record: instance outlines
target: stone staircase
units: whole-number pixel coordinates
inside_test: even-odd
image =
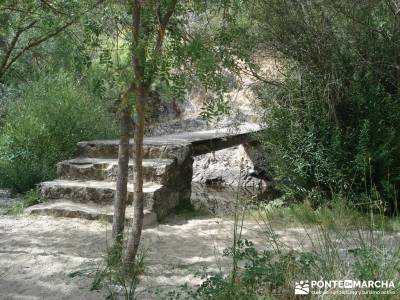
[[[79,142],[78,144],[78,158],[62,161],[57,164],[57,180],[44,182],[39,185],[40,195],[43,202],[27,209],[30,214],[44,214],[63,217],[75,217],[93,220],[97,219],[111,221],[113,216],[113,204],[115,193],[118,168],[118,140]],[[145,158],[143,162],[144,176],[144,184],[143,188],[145,201],[145,214],[144,225],[148,226],[155,223],[164,217],[178,205],[187,205],[190,201],[193,159],[191,153],[191,145],[186,143],[180,144],[150,144],[144,146]],[[133,214],[133,190],[132,177],[133,163],[129,162],[128,203],[126,217],[130,218]]]

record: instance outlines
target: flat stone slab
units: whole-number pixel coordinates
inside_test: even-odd
[[[40,183],[40,190],[41,198],[49,200],[54,199],[67,199],[72,201],[85,203],[92,202],[99,204],[113,204],[116,187],[116,182],[98,181],[91,180],[87,181],[57,180]],[[145,182],[143,185],[143,189],[145,204],[145,208],[151,208],[153,204],[153,198],[155,193],[163,188],[163,185],[152,182]],[[131,203],[133,198],[133,184],[128,184],[128,203]]]
[[[86,180],[109,181],[116,181],[118,173],[118,159],[102,158],[74,158],[76,159],[66,160],[57,164],[57,176],[59,179],[70,180]],[[175,161],[172,159],[145,159],[143,162],[144,181],[156,182],[162,184],[166,184],[168,183],[174,168]],[[132,159],[129,163],[129,178],[132,178],[133,170],[133,163]]]
[[[108,222],[112,222],[114,209],[112,205],[104,205],[100,206],[95,203],[78,203],[65,199],[60,199],[58,200],[42,203],[32,206],[26,209],[25,212],[32,214],[49,215],[57,217],[80,218],[91,220],[104,220]],[[157,215],[149,210],[144,210],[144,226],[147,227],[157,224]],[[132,206],[127,206],[126,211],[126,220],[127,222],[131,220],[134,211]]]
[[[246,123],[240,125],[235,128],[225,128],[181,133],[150,137],[144,137],[144,148],[166,146],[175,147],[191,145],[193,147],[193,151],[192,155],[195,156],[227,148],[247,142],[253,141],[252,134],[258,132],[262,129],[258,124]],[[114,157],[116,156],[119,143],[119,140],[95,140],[91,141],[87,141],[79,142],[78,145],[81,155],[93,157],[97,156],[101,153],[107,157],[111,157],[114,151]],[[156,155],[158,155],[160,151],[155,151]],[[133,139],[129,142],[133,145]]]
[[[53,186],[77,187],[100,188],[111,189],[115,190],[116,186],[116,182],[96,181],[93,180],[89,181],[81,181],[61,180],[53,180],[55,181],[51,181],[43,182],[42,185]],[[162,185],[156,183],[150,182],[145,182],[143,185],[143,189],[144,193],[152,193],[162,187]],[[132,184],[128,184],[128,191],[133,192],[133,186]]]
[[[259,125],[250,123],[246,123],[240,125],[235,128],[224,128],[207,130],[188,132],[179,133],[159,136],[149,137],[144,137],[144,144],[157,145],[167,145],[172,144],[176,145],[183,144],[187,144],[201,141],[206,140],[219,139],[225,137],[231,137],[236,135],[249,134],[257,132],[262,129]],[[119,140],[115,139],[116,140],[103,140],[83,141],[79,143],[113,144],[115,145],[119,145]],[[129,141],[133,144],[133,138]]]
[[[84,166],[88,164],[92,164],[113,165],[117,165],[119,160],[115,159],[99,158],[75,158],[70,160],[66,160],[65,162],[79,166]],[[144,159],[143,162],[143,167],[154,167],[156,168],[160,167],[162,168],[167,166],[175,162],[171,159]],[[133,160],[129,160],[129,165],[133,165]]]

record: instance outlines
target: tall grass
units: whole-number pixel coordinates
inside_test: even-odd
[[[294,292],[294,283],[303,280],[394,280],[397,289],[388,290],[393,294],[377,294],[373,293],[389,291],[384,289],[369,289],[370,294],[350,295],[342,295],[340,289],[331,289],[321,290],[319,295],[308,295],[306,299],[397,299],[400,292],[398,284],[400,279],[400,242],[397,229],[398,221],[384,215],[382,210],[375,207],[368,213],[363,213],[353,207],[349,206],[347,201],[338,200],[331,205],[314,209],[307,203],[290,207],[279,205],[257,205],[257,209],[248,205],[238,206],[237,215],[233,218],[232,245],[224,251],[224,256],[231,258],[231,272],[209,273],[202,285],[195,289],[184,288],[169,294],[168,299],[298,299]],[[249,226],[257,222],[257,230],[265,242],[261,244],[246,240],[242,232]],[[284,224],[276,220],[281,217],[286,221],[290,219],[290,223]],[[369,204],[375,206],[382,205],[382,201]]]

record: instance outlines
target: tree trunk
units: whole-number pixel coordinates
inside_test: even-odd
[[[134,165],[133,172],[134,194],[134,214],[132,222],[132,227],[128,241],[127,250],[125,258],[125,262],[131,267],[135,267],[135,260],[139,247],[143,225],[144,213],[143,180],[143,169],[142,165],[143,157],[144,117],[144,105],[149,93],[150,88],[153,80],[151,76],[146,79],[145,73],[146,59],[146,49],[142,47],[146,44],[140,42],[140,33],[143,25],[141,22],[141,9],[144,1],[136,0],[132,0],[132,27],[133,45],[135,50],[133,53],[133,68],[137,85],[135,90],[136,98],[136,118],[134,134]],[[159,56],[164,39],[166,26],[176,6],[177,0],[172,0],[168,7],[166,14],[162,18],[160,9],[158,9],[159,27],[156,42],[155,51]],[[144,26],[144,34],[148,35],[151,29]],[[147,5],[153,5],[151,1]]]
[[[113,225],[112,232],[112,237],[115,242],[121,242],[123,238],[125,219],[125,212],[127,200],[127,186],[128,180],[129,158],[129,140],[130,110],[127,103],[122,103],[123,107],[120,114],[120,137],[119,141],[118,164],[118,170],[116,190],[114,205]]]
[[[136,255],[137,254],[140,242],[144,216],[143,178],[143,169],[142,165],[143,157],[143,148],[144,126],[144,101],[147,96],[146,88],[139,86],[136,91],[136,118],[134,134],[134,160],[133,173],[134,195],[134,213],[131,231],[128,242],[125,260],[129,265],[134,266]]]

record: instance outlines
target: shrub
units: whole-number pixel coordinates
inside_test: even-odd
[[[68,75],[61,73],[59,74],[46,76],[36,82],[29,83],[22,87],[21,97],[10,105],[4,122],[4,126],[0,135],[0,186],[11,188],[19,192],[28,190],[41,181],[51,179],[55,174],[55,164],[60,160],[66,159],[72,156],[77,142],[82,140],[98,138],[105,138],[113,136],[115,132],[114,122],[111,114],[107,110],[102,102],[90,94]]]
[[[303,199],[308,196],[314,199],[325,199],[333,193],[355,194],[353,198],[358,203],[361,194],[371,194],[377,192],[384,198],[392,211],[397,210],[397,195],[400,185],[400,108],[399,65],[398,54],[400,50],[398,22],[400,16],[393,9],[391,2],[369,0],[355,3],[348,1],[310,0],[304,1],[271,0],[262,2],[258,17],[265,42],[282,63],[282,82],[278,88],[261,88],[260,94],[265,101],[268,128],[263,138],[271,154],[277,180],[281,187],[298,199]]]
[[[3,123],[3,119],[6,114],[9,104],[16,96],[16,91],[12,88],[8,86],[1,83],[0,84],[0,128],[2,127]]]

